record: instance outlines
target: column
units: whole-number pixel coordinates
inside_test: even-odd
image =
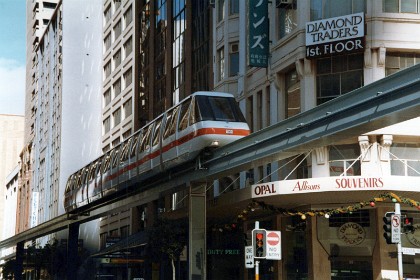
[[[79,223],[75,223],[68,226],[68,232],[67,265],[67,280],[77,280],[77,271],[78,269],[76,259],[77,261],[78,255],[78,247],[79,227]]]

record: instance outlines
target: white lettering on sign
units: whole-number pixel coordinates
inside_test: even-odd
[[[340,41],[362,37],[364,36],[364,13],[358,13],[354,14],[326,19],[306,23],[306,46],[322,44],[336,41]]]
[[[405,191],[404,186],[413,186],[420,185],[420,177],[410,176],[397,176],[375,177],[349,176],[332,176],[330,177],[325,177],[301,179],[291,180],[275,181],[262,184],[255,184],[250,188],[252,198],[256,198],[275,195],[281,195],[303,193],[337,192],[350,191],[362,191],[376,189],[376,190]],[[413,189],[413,191],[420,193],[420,189]]]
[[[336,17],[307,23],[306,28],[306,58],[313,58],[328,55],[338,54],[351,52],[361,50],[364,48],[364,13],[358,13],[356,14],[348,15],[340,17]]]
[[[266,233],[266,259],[277,260],[281,260],[281,232],[279,231],[271,231],[267,230]]]

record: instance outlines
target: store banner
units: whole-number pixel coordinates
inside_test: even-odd
[[[248,12],[249,10],[248,18],[249,22],[248,53],[248,65],[255,67],[268,67],[269,47],[269,30],[268,7],[268,0],[248,0]]]
[[[349,53],[351,52],[360,51],[364,49],[365,26],[364,13],[358,13],[337,17],[309,22],[306,25],[306,57],[311,58],[320,57],[329,55]]]

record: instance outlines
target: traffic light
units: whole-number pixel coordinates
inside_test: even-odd
[[[257,258],[265,258],[266,256],[266,230],[264,229],[254,229],[252,232],[252,243],[254,250],[254,257]]]
[[[403,220],[403,225],[402,223],[403,228],[403,232],[406,233],[411,232],[409,233],[414,233],[415,229],[413,223],[413,218],[411,217],[405,217]]]
[[[391,216],[394,215],[394,212],[387,212],[383,218],[384,223],[383,227],[384,231],[384,234],[383,235],[388,245],[389,244],[393,244],[392,239],[392,235],[391,230],[392,232],[391,220]]]

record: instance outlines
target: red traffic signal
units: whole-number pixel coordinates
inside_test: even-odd
[[[409,232],[414,233],[415,230],[413,222],[413,218],[411,217],[405,217],[403,220],[402,226],[404,234]]]
[[[257,258],[265,258],[266,256],[266,230],[264,229],[256,229],[252,230],[252,245],[254,249],[254,257]]]

